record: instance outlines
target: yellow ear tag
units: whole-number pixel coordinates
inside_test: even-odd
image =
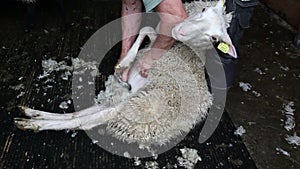
[[[223,42],[222,42],[218,44],[217,49],[218,49],[224,53],[228,53],[230,49],[228,44]]]

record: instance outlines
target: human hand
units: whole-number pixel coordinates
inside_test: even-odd
[[[137,70],[142,77],[147,78],[147,71],[152,68],[152,63],[153,65],[154,60],[151,55],[152,55],[151,52],[147,51],[149,52],[145,52],[143,56],[139,59],[137,64],[136,66]],[[129,78],[129,74],[131,69],[131,67],[123,68],[118,68],[116,65],[115,71],[118,76],[119,76],[122,81],[127,82]]]
[[[145,52],[143,56],[139,59],[137,64],[136,67],[137,70],[142,77],[147,78],[147,71],[152,68],[152,64],[154,61],[153,57],[152,59],[152,53],[154,52],[148,51],[146,52]],[[129,67],[123,68],[119,66],[119,64],[118,63],[115,67],[115,73],[122,81],[127,82],[129,78],[129,74],[131,69],[131,67]]]
[[[115,68],[115,74],[118,78],[124,82],[127,82],[128,80],[129,73],[130,71],[130,67],[121,67],[119,63],[119,61],[114,68]]]
[[[148,76],[147,72],[151,67],[152,69],[153,58],[152,60],[151,52],[149,51],[145,52],[144,54],[139,60],[137,64],[137,69],[139,73],[142,77],[147,78],[147,74]]]
[[[142,77],[147,78],[148,74],[148,70],[152,68],[154,62],[159,59],[162,55],[163,54],[163,50],[161,49],[153,49],[153,48],[148,51],[144,53],[144,54],[139,60],[137,65],[137,69],[139,73]]]
[[[165,51],[166,50],[160,49],[155,49],[153,48],[148,51],[146,51],[143,55],[138,61],[136,68],[139,73],[142,77],[147,78],[148,74],[147,75],[148,70],[152,68],[153,63],[160,58]],[[115,72],[122,81],[127,82],[129,78],[130,70],[131,72],[131,67],[127,67],[123,68],[121,67],[117,64],[115,67]]]

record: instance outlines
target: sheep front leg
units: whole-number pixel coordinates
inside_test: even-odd
[[[17,127],[23,130],[27,130],[27,129],[36,131],[49,130],[55,130],[74,129],[87,130],[100,125],[104,124],[109,120],[113,118],[117,115],[117,113],[114,108],[111,108],[92,114],[75,118],[63,120],[52,120],[34,119],[16,118],[14,119],[14,123],[15,123]]]

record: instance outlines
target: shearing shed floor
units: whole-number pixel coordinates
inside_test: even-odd
[[[228,92],[227,99],[227,109],[236,127],[242,126],[247,132],[241,136],[247,148],[254,160],[258,168],[277,168],[300,168],[300,153],[299,149],[300,143],[300,117],[299,110],[300,106],[299,102],[300,90],[299,86],[300,70],[300,49],[295,47],[292,42],[296,32],[295,30],[271,11],[263,6],[258,6],[254,12],[251,22],[251,28],[247,30],[241,44],[241,54],[238,65],[239,73],[235,86]]]
[[[183,168],[178,160],[183,157],[181,149],[195,149],[201,160],[195,164],[194,168],[200,169],[221,168],[242,168],[247,169],[264,168],[300,168],[300,153],[299,148],[300,136],[299,93],[299,63],[300,56],[299,49],[294,48],[292,44],[294,33],[273,14],[261,5],[257,7],[252,18],[251,28],[247,30],[241,44],[241,55],[239,61],[239,74],[234,87],[229,90],[227,97],[227,106],[218,127],[210,139],[202,144],[198,144],[198,136],[203,124],[197,125],[177,146],[166,152],[155,157],[139,159],[130,159],[112,154],[98,146],[95,141],[90,139],[84,131],[45,131],[37,133],[30,131],[22,131],[16,128],[13,123],[13,118],[22,116],[17,106],[24,105],[43,110],[62,113],[75,111],[71,96],[71,76],[67,70],[59,69],[53,69],[45,73],[43,63],[54,64],[62,63],[68,66],[72,66],[72,58],[76,58],[84,44],[94,32],[104,25],[120,16],[120,3],[105,1],[82,1],[76,0],[66,4],[67,21],[69,26],[66,32],[60,32],[60,21],[55,3],[51,1],[42,1],[38,3],[38,11],[34,26],[29,33],[23,34],[22,27],[26,10],[24,4],[18,2],[8,1],[0,6],[0,55],[1,59],[0,76],[0,113],[0,168],[113,168]],[[96,81],[90,83],[96,87],[96,93],[103,88],[106,77],[113,72],[113,67],[117,60],[119,43],[107,55],[100,67],[101,74],[97,76]],[[78,67],[78,72],[91,63],[86,63]]]

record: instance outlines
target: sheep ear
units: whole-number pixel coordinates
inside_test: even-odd
[[[235,48],[233,44],[231,44],[233,43],[229,44],[229,50],[228,54],[234,58],[237,58],[238,56]]]
[[[225,6],[222,4],[225,4],[225,0],[219,0],[216,5],[215,7],[221,10],[223,10],[223,6]]]
[[[226,33],[220,38],[222,38],[222,42],[223,40],[226,44],[224,45],[229,45],[225,48],[228,48],[228,51],[226,50],[229,55],[235,58],[236,58],[238,57],[236,51],[236,50],[233,44],[232,43],[232,42],[228,34]]]
[[[230,25],[232,18],[232,12],[229,13],[224,15],[225,23],[226,23],[226,27],[227,29]]]

